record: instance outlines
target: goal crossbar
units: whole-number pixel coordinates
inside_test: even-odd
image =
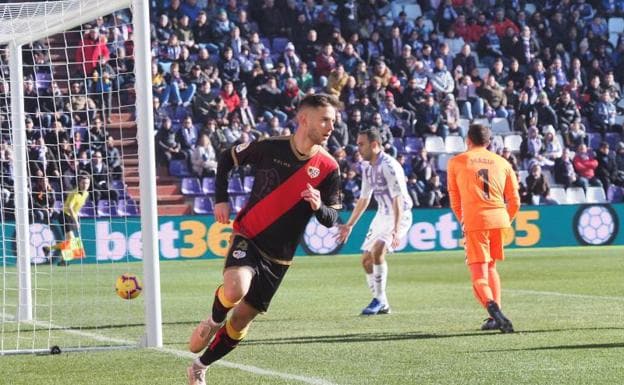
[[[62,0],[64,1],[45,2],[8,3],[0,5],[0,44],[14,42],[17,46],[46,37],[80,25],[95,19],[99,16],[112,13],[121,9],[129,7],[133,0],[111,0],[104,2],[100,0]]]

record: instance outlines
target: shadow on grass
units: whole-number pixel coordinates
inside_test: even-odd
[[[478,353],[489,352],[506,352],[529,351],[537,351],[560,350],[576,350],[599,349],[624,348],[624,342],[619,343],[612,343],[590,344],[566,345],[559,345],[527,348],[511,349],[492,350],[482,351]]]

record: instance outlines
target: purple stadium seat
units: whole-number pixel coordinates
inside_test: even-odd
[[[203,195],[202,187],[198,178],[192,177],[186,177],[182,179],[181,187],[182,195]]]
[[[171,159],[169,166],[169,171],[170,175],[179,177],[183,177],[190,176],[191,174],[188,168],[188,165],[186,161],[182,160]]]
[[[56,199],[54,203],[54,206],[53,210],[58,213],[61,213],[63,210],[64,205],[62,200],[60,199]]]
[[[607,192],[607,200],[610,202],[615,203],[619,203],[624,201],[624,188],[618,186],[612,185],[611,184]]]
[[[588,135],[588,139],[589,147],[593,149],[597,149],[602,141],[602,135],[599,133],[595,133],[589,132]]]
[[[254,180],[254,176],[245,176],[244,179],[243,183],[244,191],[247,193],[251,192],[255,178]]]
[[[118,210],[117,207],[117,202],[105,200],[99,200],[97,208],[97,212],[98,216],[110,217],[114,217],[119,216]]]
[[[403,139],[399,137],[394,137],[393,140],[393,145],[396,147],[398,154],[401,154],[406,152],[405,147],[403,141]]]
[[[88,200],[81,209],[79,213],[79,217],[91,217],[91,218],[96,216],[96,209],[94,204],[92,200]]]
[[[139,212],[139,207],[136,202],[132,199],[123,199],[119,200],[117,205],[118,215],[123,216],[138,216],[140,211]]]
[[[248,196],[246,195],[236,195],[238,196],[230,197],[230,202],[232,209],[235,213],[238,213],[246,204],[248,200]]]
[[[415,137],[406,137],[405,140],[405,152],[412,153],[412,154],[417,153],[421,150],[423,146],[423,142],[421,138]]]
[[[233,176],[235,177],[230,178],[228,185],[228,193],[233,194],[244,194],[245,192],[241,179],[237,176]]]
[[[193,210],[195,214],[202,214],[204,215],[213,214],[214,210],[214,206],[212,200],[212,198],[208,197],[195,197],[194,200]]]
[[[209,195],[214,195],[215,193],[215,178],[213,177],[204,177],[202,181],[202,190],[204,194]]]
[[[609,144],[610,149],[611,151],[615,151],[617,145],[622,139],[620,134],[616,132],[611,132],[606,134],[606,140]]]

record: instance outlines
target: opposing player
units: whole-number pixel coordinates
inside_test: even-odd
[[[217,168],[215,218],[220,223],[229,223],[230,211],[227,190],[227,174],[234,166],[249,164],[255,166],[255,179],[249,202],[240,212],[233,223],[233,232],[223,274],[223,284],[216,289],[211,315],[197,326],[190,338],[189,349],[196,354],[208,347],[192,364],[187,371],[190,385],[204,385],[207,367],[233,350],[245,336],[252,321],[259,313],[266,312],[270,303],[290,265],[299,240],[312,214],[324,226],[330,227],[336,222],[340,205],[340,181],[338,164],[322,146],[330,137],[339,103],[336,98],[323,94],[315,94],[304,97],[299,106],[297,113],[298,126],[294,135],[269,139],[233,147],[222,154]],[[231,310],[231,316],[226,320],[226,316]]]
[[[503,158],[487,150],[491,134],[489,128],[475,123],[469,127],[467,138],[468,151],[452,158],[448,164],[448,187],[451,208],[462,225],[465,238],[466,262],[469,268],[475,297],[486,309],[490,317],[482,326],[482,330],[500,329],[504,333],[513,332],[512,322],[501,312],[501,287],[499,275],[496,268],[496,261],[504,259],[503,240],[505,232],[510,226],[520,207],[517,178],[510,164]]]
[[[362,311],[362,315],[388,314],[391,310],[387,298],[386,291],[388,268],[385,256],[387,252],[392,251],[398,246],[401,238],[405,236],[412,222],[412,202],[407,189],[405,175],[403,169],[397,160],[384,152],[380,135],[376,129],[369,129],[359,133],[357,139],[358,150],[366,162],[363,170],[361,194],[347,223],[339,226],[337,238],[341,242],[346,242],[353,228],[369,204],[372,195],[375,199],[377,204],[377,212],[371,223],[362,247],[363,252],[361,261],[365,272],[368,286],[373,295],[373,299]]]

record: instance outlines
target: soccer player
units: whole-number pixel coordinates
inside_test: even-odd
[[[89,191],[91,180],[89,176],[83,174],[78,176],[78,184],[77,188],[69,193],[65,200],[64,205],[61,222],[64,229],[65,239],[52,247],[52,249],[61,250],[65,249],[71,245],[72,239],[76,238],[76,233],[79,233],[78,216],[79,212],[86,202],[89,196]],[[58,265],[63,266],[68,264],[68,261],[61,255]],[[47,255],[50,250],[44,250]]]
[[[369,204],[372,195],[375,199],[378,208],[362,246],[363,253],[361,261],[366,274],[367,284],[373,295],[373,300],[362,310],[362,315],[387,314],[391,312],[386,293],[386,289],[388,269],[385,254],[394,250],[399,244],[401,238],[405,236],[412,222],[412,201],[408,193],[404,171],[399,162],[391,156],[383,151],[382,141],[378,129],[369,129],[359,133],[357,137],[358,150],[366,162],[363,168],[361,194],[347,223],[339,226],[337,237],[339,242],[346,242],[353,228]]]
[[[448,164],[448,187],[451,208],[462,225],[465,241],[466,262],[470,270],[473,289],[476,298],[486,309],[490,316],[482,326],[482,330],[500,329],[504,333],[514,332],[512,324],[501,311],[501,287],[499,275],[496,269],[496,261],[504,259],[503,240],[505,232],[509,228],[520,207],[517,178],[510,164],[503,158],[487,150],[491,135],[489,128],[479,124],[469,126],[467,137],[468,151],[453,157]]]
[[[297,117],[298,126],[294,135],[271,138],[256,142],[240,144],[223,152],[217,167],[215,218],[219,223],[229,224],[230,208],[227,191],[227,174],[236,165],[255,165],[255,179],[249,202],[239,213],[233,223],[233,232],[223,274],[223,284],[216,289],[211,316],[200,322],[191,335],[189,349],[196,354],[208,347],[192,364],[187,371],[189,385],[204,385],[207,367],[233,350],[245,336],[252,321],[260,313],[266,312],[270,303],[290,265],[299,240],[312,214],[323,226],[330,227],[336,222],[340,205],[340,172],[337,162],[323,147],[331,135],[339,102],[334,97],[324,94],[313,94],[303,98],[298,108]],[[226,320],[226,316],[231,310],[231,316]]]

